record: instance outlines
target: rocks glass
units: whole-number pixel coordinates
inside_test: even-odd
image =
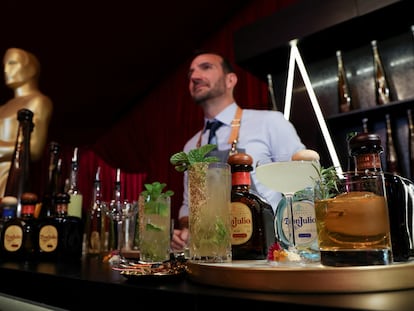
[[[368,174],[364,172],[350,172],[343,175],[338,184],[339,194],[332,198],[322,199],[316,198],[315,204],[318,235],[318,242],[321,255],[321,263],[330,266],[346,266],[383,265],[392,263],[391,241],[388,210],[385,191],[383,174]]]

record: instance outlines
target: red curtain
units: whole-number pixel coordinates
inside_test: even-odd
[[[79,147],[79,154],[78,185],[80,193],[83,195],[83,212],[86,213],[92,204],[92,194],[94,181],[98,167],[100,167],[100,177],[102,185],[101,191],[104,201],[109,202],[113,198],[114,184],[116,177],[116,170],[118,167],[111,166],[96,154],[92,149],[85,147]],[[121,183],[122,199],[132,202],[138,200],[138,197],[143,188],[147,173],[133,173],[125,171],[121,169]],[[47,149],[43,158],[44,160],[38,163],[34,163],[32,167],[32,173],[34,182],[32,182],[33,190],[41,197],[45,187],[48,168],[48,153]],[[73,153],[73,148],[62,146],[61,153],[61,157],[63,162],[62,169],[62,173],[65,179],[70,177],[71,161]],[[39,179],[38,176],[44,176]],[[39,182],[43,180],[45,182]]]
[[[177,172],[169,162],[170,155],[182,150],[185,143],[202,125],[202,110],[189,98],[187,74],[190,59],[165,80],[160,82],[159,86],[132,110],[109,134],[103,137],[93,146],[93,150],[113,166],[125,165],[125,169],[134,172],[144,172],[148,174],[145,182],[159,181],[167,183],[169,189],[174,190],[175,194],[172,198],[173,216],[176,217],[181,204],[183,184],[182,173]],[[194,47],[215,50],[225,55],[234,62],[233,34],[240,28],[272,13],[296,1],[295,0],[275,1],[255,0],[248,6],[199,47]],[[244,108],[269,109],[269,104],[266,82],[261,81],[244,70],[236,66],[239,80],[235,95],[238,103]]]
[[[89,207],[94,175],[98,165],[102,166],[102,179],[104,183],[104,195],[107,200],[111,197],[116,167],[121,169],[126,198],[134,200],[143,188],[143,184],[155,181],[167,183],[167,187],[176,193],[172,198],[172,215],[175,219],[182,201],[183,181],[182,173],[176,172],[169,160],[171,155],[182,150],[185,143],[202,125],[202,111],[189,97],[187,75],[190,58],[186,63],[181,65],[177,70],[159,84],[145,99],[140,102],[113,128],[91,147],[80,148],[81,166],[79,173],[79,187],[84,196],[84,211]],[[202,48],[218,51],[234,62],[233,34],[240,28],[297,1],[295,0],[281,0],[277,1],[255,0],[201,45],[193,48]],[[237,102],[244,108],[269,109],[269,103],[266,83],[258,79],[243,69],[236,66],[236,70],[239,76],[239,80],[235,93]],[[69,168],[72,150],[65,150],[65,156]],[[47,168],[44,163],[41,172],[47,172]],[[168,50],[164,56],[168,58]]]

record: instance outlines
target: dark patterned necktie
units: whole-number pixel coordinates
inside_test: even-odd
[[[209,129],[210,131],[209,133],[208,144],[214,144],[216,143],[215,134],[218,128],[223,125],[223,123],[217,120],[213,120],[215,121],[208,121],[206,126],[206,130]]]

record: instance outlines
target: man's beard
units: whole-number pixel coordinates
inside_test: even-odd
[[[225,93],[225,87],[224,83],[218,83],[220,84],[215,84],[211,89],[201,94],[195,95],[193,97],[193,101],[194,99],[195,103],[200,104],[200,105],[212,99],[220,97]]]

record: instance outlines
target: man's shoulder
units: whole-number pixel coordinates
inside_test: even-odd
[[[243,109],[243,114],[245,117],[258,118],[266,120],[267,119],[272,120],[277,119],[284,118],[284,116],[282,112],[278,111],[262,109],[254,109],[248,108],[250,109]]]

